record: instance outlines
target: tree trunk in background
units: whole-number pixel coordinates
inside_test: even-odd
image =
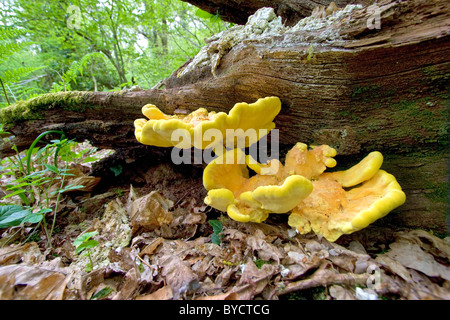
[[[135,161],[141,169],[145,165],[137,157],[164,149],[139,145],[134,139],[133,120],[141,117],[141,107],[148,103],[155,104],[168,114],[178,109],[192,111],[200,107],[227,112],[239,101],[252,102],[264,96],[279,96],[282,102],[282,110],[275,120],[280,133],[280,142],[285,151],[298,142],[328,144],[338,149],[338,164],[344,168],[356,163],[371,151],[378,150],[386,157],[382,168],[395,175],[407,195],[407,203],[374,224],[395,229],[404,228],[421,228],[438,232],[447,232],[449,120],[448,116],[450,61],[450,6],[447,0],[429,2],[422,0],[404,2],[386,1],[378,2],[381,25],[380,29],[369,29],[368,22],[374,14],[365,7],[351,12],[351,16],[324,29],[302,30],[292,33],[287,32],[260,39],[229,43],[219,42],[218,51],[222,56],[216,68],[212,68],[211,63],[192,65],[195,61],[189,62],[164,81],[164,89],[112,92],[73,92],[44,95],[0,111],[0,123],[10,122],[6,128],[16,135],[10,142],[0,147],[4,155],[9,154],[12,142],[25,149],[39,133],[51,129],[62,129],[71,137],[89,140],[99,148],[116,148],[128,164]],[[339,31],[335,41],[329,40],[330,34]],[[265,3],[263,1],[246,1],[247,4]]]
[[[282,17],[284,22],[288,25],[293,25],[301,19],[310,15],[315,7],[320,6],[328,6],[331,1],[327,0],[317,0],[313,1],[309,0],[252,0],[248,1],[236,0],[182,0],[200,8],[214,15],[219,14],[222,20],[238,24],[245,24],[249,16],[253,14],[259,9],[265,7],[272,7],[277,15]],[[376,1],[373,0],[363,0],[359,1],[349,0],[335,0],[336,6],[343,7],[348,4],[355,3],[367,5]]]

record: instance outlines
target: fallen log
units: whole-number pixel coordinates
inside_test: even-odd
[[[0,120],[15,137],[0,146],[3,157],[11,153],[10,148],[13,143],[25,149],[39,133],[51,129],[62,129],[70,137],[89,140],[96,147],[120,150],[130,163],[138,155],[149,151],[134,140],[133,120],[141,117],[141,107],[148,103],[156,104],[163,112],[171,113],[182,110],[188,113],[202,106],[215,111],[229,111],[237,101],[252,102],[261,97],[272,95],[280,97],[283,108],[275,120],[280,133],[280,144],[289,148],[297,141],[319,144],[329,144],[338,150],[338,163],[345,167],[356,162],[372,150],[379,150],[385,155],[384,169],[395,175],[407,195],[407,202],[379,223],[397,228],[422,228],[442,233],[447,232],[448,154],[448,119],[450,48],[450,4],[446,1],[396,1],[384,0],[374,6],[353,6],[327,13],[327,8],[319,8],[312,16],[302,20],[292,27],[284,26],[271,10],[259,11],[243,26],[237,26],[211,38],[199,54],[151,90],[127,90],[116,92],[68,92],[45,95],[16,104],[0,111]]]
[[[316,7],[321,5],[326,7],[331,1],[321,0],[312,1],[308,0],[260,0],[256,1],[220,0],[182,0],[198,7],[203,10],[208,12],[213,15],[219,15],[222,20],[229,22],[240,24],[245,24],[249,16],[253,14],[259,9],[263,7],[272,7],[277,15],[282,17],[284,22],[288,25],[292,25],[296,23],[302,18],[309,16]],[[336,0],[335,2],[339,7],[344,6],[350,3],[355,3],[355,1],[347,0]],[[356,3],[364,4],[368,4],[372,1],[363,0]]]

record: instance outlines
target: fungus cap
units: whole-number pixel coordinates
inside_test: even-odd
[[[234,149],[225,153],[208,164],[204,171],[203,178],[204,187],[208,190],[208,194],[205,199],[205,203],[221,211],[226,211],[231,218],[238,221],[245,222],[251,221],[256,222],[262,222],[268,217],[269,213],[287,213],[292,209],[301,201],[311,193],[312,189],[312,184],[310,180],[298,175],[294,175],[284,178],[273,175],[261,175],[257,174],[249,178],[246,160],[248,159],[241,149]]]
[[[322,235],[329,241],[334,241],[344,234],[349,234],[362,229],[369,225],[404,203],[406,198],[404,193],[394,176],[383,170],[379,170],[382,160],[382,155],[378,152],[371,153],[359,163],[348,170],[322,174],[313,184],[313,192],[293,209],[288,222],[290,226],[295,227],[302,235],[311,231]]]
[[[331,176],[344,187],[350,187],[355,186],[369,179],[375,175],[381,167],[383,161],[383,157],[381,153],[376,151],[370,153],[360,162],[349,169],[344,171],[340,171],[327,173],[323,174]]]
[[[281,100],[277,97],[259,98],[256,102],[249,104],[243,102],[235,104],[228,114],[221,112],[208,111],[206,108],[200,108],[187,115],[167,115],[155,106],[150,104],[143,107],[142,112],[148,119],[138,119],[134,121],[136,139],[142,144],[164,147],[176,146],[182,148],[190,148],[193,146],[200,149],[211,148],[223,143],[233,147],[235,143],[241,143],[242,147],[246,147],[256,142],[275,127],[274,119],[281,109]],[[210,140],[205,138],[203,134],[210,129],[216,129]],[[181,139],[179,135],[172,136],[177,129],[181,129],[184,133],[185,139]],[[227,130],[232,130],[231,134],[227,134]],[[180,144],[180,139],[184,141]]]

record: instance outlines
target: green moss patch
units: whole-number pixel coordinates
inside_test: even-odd
[[[45,117],[40,113],[43,111],[58,108],[70,111],[83,112],[88,108],[93,108],[88,102],[91,96],[90,92],[71,91],[69,92],[62,92],[45,94],[25,101],[20,101],[14,104],[0,110],[0,123],[7,124],[13,124],[17,122],[28,120],[35,120],[42,119]]]

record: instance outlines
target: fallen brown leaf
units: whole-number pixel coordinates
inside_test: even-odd
[[[136,300],[170,300],[174,297],[173,296],[172,290],[170,286],[165,286],[161,288],[150,294],[140,296],[136,297]]]
[[[2,292],[11,299],[28,300],[61,299],[62,299],[65,287],[71,275],[66,275],[60,272],[57,272],[37,267],[18,264],[20,265],[11,265],[0,267],[0,278],[4,280],[2,282],[9,284],[2,287]],[[7,287],[8,285],[13,287],[14,292],[11,298],[11,287]]]
[[[385,255],[397,261],[407,268],[414,269],[423,273],[430,277],[440,277],[450,282],[450,269],[446,266],[436,261],[435,257],[437,256],[445,260],[449,261],[450,256],[448,247],[443,240],[437,238],[430,235],[423,231],[416,230],[408,233],[399,233],[397,236],[397,240],[389,245],[390,249]],[[424,248],[426,248],[430,245],[422,242],[421,238],[425,238],[435,244],[429,248],[434,248],[434,255]]]
[[[132,232],[133,234],[141,228],[147,231],[151,231],[163,225],[168,225],[173,219],[173,214],[167,210],[173,206],[173,202],[164,198],[158,191],[154,191],[149,194],[140,198],[133,200],[129,206],[128,214],[131,220]]]

